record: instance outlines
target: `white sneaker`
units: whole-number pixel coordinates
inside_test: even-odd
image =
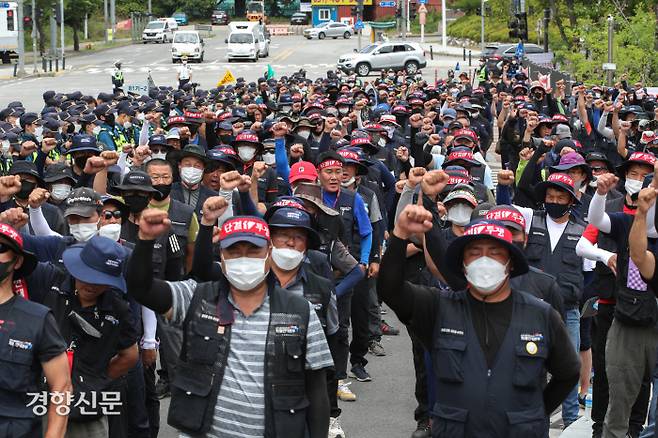
[[[356,395],[350,390],[349,386],[352,382],[347,382],[343,380],[339,380],[338,384],[337,393],[337,397],[342,401],[356,401]]]
[[[328,434],[328,438],[345,438],[346,436],[340,424],[340,422],[338,418],[336,418],[330,417],[330,420]]]

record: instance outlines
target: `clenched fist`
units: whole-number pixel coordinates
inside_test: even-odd
[[[45,203],[50,196],[50,193],[46,189],[42,188],[35,188],[30,194],[28,199],[28,203],[30,207],[35,209],[38,208]]]
[[[515,180],[514,172],[511,170],[504,170],[504,169],[499,171],[497,176],[498,182],[499,185],[504,186],[512,186]]]
[[[415,234],[423,234],[432,228],[432,214],[422,206],[414,205],[407,205],[398,218],[393,232],[399,239],[408,239]]]
[[[432,197],[436,197],[440,193],[441,193],[449,181],[449,175],[441,170],[434,170],[426,173],[423,177],[421,184],[421,189],[424,194]]]
[[[139,226],[139,239],[144,240],[154,240],[163,234],[169,229],[171,222],[166,211],[150,208],[143,211],[140,216],[138,224]]]
[[[202,214],[201,221],[202,225],[211,226],[216,224],[217,220],[226,210],[228,206],[228,202],[224,197],[220,196],[214,196],[206,199],[203,205],[202,210]]]

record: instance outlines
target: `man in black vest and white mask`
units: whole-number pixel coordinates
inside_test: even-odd
[[[320,321],[308,301],[275,285],[271,273],[271,246],[269,226],[258,217],[238,216],[225,221],[220,230],[220,245],[224,277],[220,281],[197,284],[194,280],[167,282],[152,279],[150,262],[154,239],[168,229],[170,222],[165,211],[145,210],[141,216],[139,237],[128,274],[130,292],[139,302],[162,314],[174,324],[182,325],[184,340],[176,372],[172,382],[172,397],[168,419],[169,424],[186,433],[196,436],[238,435],[305,438],[325,438],[328,432],[329,414],[325,369],[334,365]],[[212,226],[228,206],[222,197],[220,201],[202,215],[202,226]]]

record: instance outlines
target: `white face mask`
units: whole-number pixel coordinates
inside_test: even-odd
[[[275,164],[275,154],[270,152],[266,153],[263,153],[262,155],[263,161],[264,161],[266,165],[270,165],[270,166]]]
[[[247,162],[253,159],[256,153],[256,148],[251,146],[241,146],[237,148],[238,150],[238,154],[241,159],[243,162]]]
[[[121,225],[117,223],[113,223],[115,224],[110,224],[104,225],[98,230],[98,234],[103,237],[109,238],[111,240],[115,242],[119,240],[121,232]]]
[[[40,142],[43,136],[43,126],[37,126],[34,133],[35,136]]]
[[[593,177],[592,181],[589,182],[589,186],[595,188],[596,188],[598,183],[597,184],[597,180],[596,177]]]
[[[639,192],[642,188],[643,182],[638,180],[630,179],[626,179],[625,184],[625,189],[628,195],[633,195]]]
[[[349,107],[340,107],[339,109],[338,107],[338,112],[342,115],[347,115],[349,112]]]
[[[165,160],[167,154],[164,152],[160,152],[156,153],[152,153],[151,156],[152,159],[160,159]]]
[[[74,131],[75,133],[79,133],[82,127],[80,124],[76,123],[74,123]]]
[[[61,183],[59,184],[53,184],[51,192],[52,198],[57,201],[61,201],[67,198],[71,192],[72,189],[70,185]]]
[[[311,131],[306,129],[301,129],[297,131],[296,130],[296,134],[305,139],[307,139],[310,137]]]
[[[351,177],[349,180],[341,182],[341,186],[345,188],[349,188],[351,186],[355,183],[355,177]]]
[[[393,138],[396,128],[391,126],[392,127],[386,127],[385,129],[389,138]]]
[[[132,127],[132,123],[129,121],[128,121],[123,124],[124,129],[130,129]]]
[[[194,185],[198,184],[201,180],[203,175],[203,170],[193,167],[183,167],[181,170],[181,179],[188,185]]]
[[[98,233],[98,223],[80,223],[78,224],[74,224],[69,226],[70,231],[75,240],[79,242],[85,242],[89,240]]]
[[[458,203],[449,209],[448,208],[447,219],[454,224],[459,226],[463,226],[467,225],[470,221],[473,208],[469,206],[462,203]]]
[[[265,270],[265,265],[268,258],[259,258],[241,257],[233,259],[224,259],[223,264],[223,270],[225,275],[232,286],[241,291],[248,291],[253,289],[263,282],[269,272]]]
[[[0,144],[0,148],[3,155],[8,155],[9,150],[10,146],[10,141],[8,140],[3,140]]]
[[[378,141],[378,145],[381,147],[385,147],[387,142],[385,138],[380,138]]]
[[[487,294],[496,291],[504,282],[508,275],[506,271],[506,266],[496,260],[487,256],[482,256],[465,266],[465,276],[468,282],[480,293]]]
[[[272,252],[272,259],[275,264],[282,270],[289,271],[295,269],[301,263],[304,258],[304,253],[294,249],[286,248],[279,248],[273,247]]]
[[[94,135],[98,135],[101,131],[101,127],[97,125],[96,124],[92,130],[92,132]]]
[[[138,120],[143,122],[145,119],[145,115],[144,113],[140,113],[136,115],[136,117]]]

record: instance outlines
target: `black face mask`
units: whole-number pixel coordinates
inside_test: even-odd
[[[1,263],[0,264],[0,283],[1,283],[15,271],[8,269],[14,264],[15,260],[16,259],[13,259],[7,262]]]
[[[130,213],[136,214],[142,212],[148,206],[149,200],[149,196],[137,195],[130,196],[123,196]]]
[[[532,94],[534,95],[535,100],[543,100],[544,96],[544,94],[540,92],[536,92]]]
[[[22,180],[24,181],[21,181],[21,188],[19,192],[15,194],[16,199],[24,200],[28,199],[31,192],[36,188],[37,184],[26,180]]]
[[[75,131],[75,125],[69,123],[67,127],[67,133],[69,134],[73,134]]]
[[[554,219],[558,219],[562,217],[568,213],[571,209],[571,205],[567,204],[549,203],[545,203],[544,206],[547,213],[550,217]]]
[[[172,185],[170,184],[160,184],[152,186],[159,192],[154,193],[153,197],[157,201],[162,201],[168,197],[170,193]]]
[[[75,165],[82,170],[85,168],[87,160],[88,160],[88,156],[78,156],[80,157],[75,157],[73,160]]]
[[[220,135],[220,139],[222,143],[228,145],[232,143],[234,139],[233,135]]]
[[[524,252],[525,250],[525,242],[521,241],[512,241],[513,245],[517,247],[520,251]]]

